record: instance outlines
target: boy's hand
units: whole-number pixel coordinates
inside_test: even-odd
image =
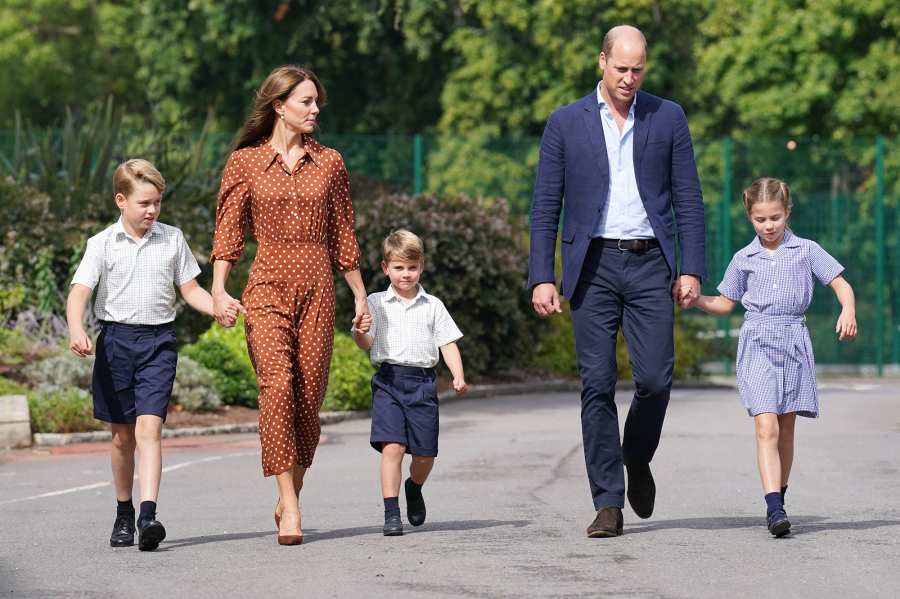
[[[855,313],[845,310],[841,312],[837,322],[835,330],[840,340],[856,338],[857,333],[857,324],[855,316]]]
[[[239,314],[246,314],[246,310],[239,301],[233,298],[229,298],[224,307],[220,312],[216,314],[216,319],[223,327],[228,328],[235,326]]]
[[[78,331],[72,331],[70,334],[70,348],[72,352],[81,357],[84,357],[92,353],[92,342],[89,336],[82,330]]]
[[[468,388],[466,382],[461,378],[454,378],[452,384],[455,391],[457,395],[462,395],[466,393]]]
[[[353,328],[357,331],[361,333],[368,333],[371,327],[372,319],[370,314],[366,313],[355,317],[352,324]]]

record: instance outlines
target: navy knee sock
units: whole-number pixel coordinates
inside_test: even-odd
[[[132,498],[124,501],[117,500],[117,516],[129,516],[133,519],[135,515],[135,510]]]
[[[383,499],[384,503],[385,511],[384,509],[385,519],[386,519],[392,516],[400,517],[399,501],[399,497],[391,497]]]
[[[783,503],[780,492],[773,492],[765,495],[765,499],[767,506],[767,514],[771,514],[777,511],[783,511]]]
[[[155,519],[156,515],[156,510],[157,506],[156,502],[150,501],[142,501],[140,505],[140,513],[138,521],[139,523]]]

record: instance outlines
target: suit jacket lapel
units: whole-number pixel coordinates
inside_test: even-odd
[[[650,114],[646,111],[642,96],[642,92],[638,91],[635,100],[635,122],[633,132],[633,161],[637,186],[640,194],[641,168],[641,160],[647,141],[650,125]],[[644,198],[642,192],[640,197]]]
[[[584,109],[584,120],[594,158],[603,176],[607,179],[609,178],[609,164],[608,155],[606,149],[605,138],[595,92],[585,97],[582,101],[582,105]]]

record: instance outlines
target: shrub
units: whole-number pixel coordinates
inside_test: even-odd
[[[181,406],[186,410],[198,412],[207,411],[214,411],[222,406],[222,401],[216,387],[215,373],[187,356],[181,355],[178,359],[177,369],[172,394],[172,403]]]
[[[247,348],[242,318],[235,327],[227,328],[214,324],[193,343],[182,348],[182,353],[212,372],[215,382],[215,388],[224,404],[233,405],[241,405],[253,408],[257,407],[257,394],[256,378]]]
[[[93,418],[92,402],[89,394],[84,390],[72,387],[68,387],[60,390],[47,393],[33,393],[28,396],[32,430],[35,433],[63,433],[96,430],[104,428],[104,423]]]
[[[354,182],[354,205],[356,213],[356,231],[362,253],[361,268],[368,292],[385,290],[388,283],[380,268],[382,240],[394,229],[404,226],[422,237],[426,252],[426,265],[422,280],[423,287],[443,301],[464,334],[459,343],[468,379],[479,374],[507,370],[528,361],[536,331],[544,326],[533,313],[525,288],[528,254],[523,232],[527,229],[524,220],[512,217],[504,200],[489,201],[462,196],[440,197],[432,195],[412,196],[394,192],[358,178]],[[338,323],[349,323],[353,313],[352,296],[344,285],[338,285]]]
[[[579,376],[569,304],[563,301],[563,312],[549,319],[550,328],[548,333],[537,342],[537,350],[531,362],[534,367],[553,374],[563,376]],[[711,353],[710,342],[697,336],[702,329],[696,318],[679,313],[676,317],[674,335],[676,355],[673,380],[685,380],[696,379],[702,377],[701,364],[703,358]],[[616,358],[617,362],[617,375],[619,381],[629,380],[633,378],[627,346],[620,329],[617,338]]]
[[[14,381],[4,377],[0,377],[0,396],[15,395],[26,395],[28,391],[25,387]]]
[[[323,411],[346,410],[362,410],[371,408],[371,395],[370,380],[373,372],[373,368],[366,352],[359,349],[349,335],[341,332],[336,332],[326,395],[322,408]]]
[[[92,375],[94,359],[93,355],[82,358],[68,352],[64,352],[28,365],[23,369],[22,373],[30,387],[40,394],[58,393],[72,387],[87,390],[91,388]]]

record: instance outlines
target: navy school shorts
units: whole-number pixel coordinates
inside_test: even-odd
[[[406,446],[406,452],[416,456],[435,457],[438,452],[439,411],[434,369],[404,366],[382,363],[372,378],[371,385],[373,394],[370,444],[380,453],[383,443],[398,443]]]
[[[93,372],[92,385],[94,418],[112,423],[133,424],[139,415],[155,415],[165,420],[175,377],[177,361],[176,333],[173,323],[158,325],[132,325],[108,322],[104,322],[96,343],[96,358]]]

